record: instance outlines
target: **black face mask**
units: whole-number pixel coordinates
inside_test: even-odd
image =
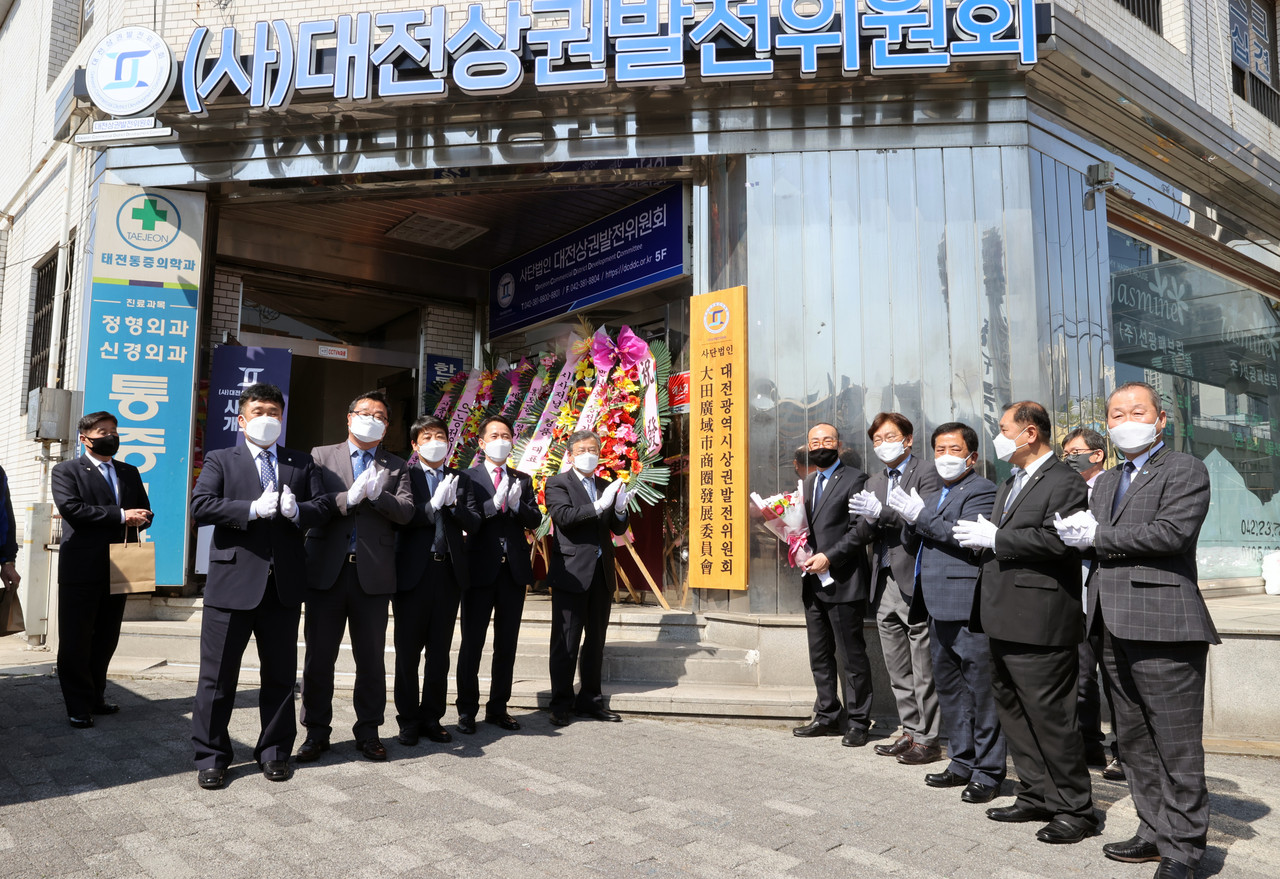
[[[1089,460],[1093,452],[1080,452],[1082,453],[1067,454],[1064,459],[1066,464],[1074,471],[1081,474],[1092,468],[1095,465]]]
[[[87,444],[94,453],[100,456],[109,458],[114,457],[119,448],[121,438],[117,435],[103,436],[105,437],[90,438],[86,437]]]
[[[808,450],[808,460],[811,465],[817,466],[820,470],[824,470],[832,466],[836,461],[838,457],[838,451],[833,448],[820,448]]]

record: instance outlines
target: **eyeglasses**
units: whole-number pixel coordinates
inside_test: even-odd
[[[896,443],[904,440],[903,435],[893,435],[889,436],[879,436],[872,439],[873,446],[877,447],[885,443]]]
[[[814,449],[822,447],[833,448],[838,445],[838,440],[833,437],[823,437],[810,440],[808,445],[810,449]]]
[[[354,415],[370,417],[384,425],[388,423],[388,418],[382,413],[378,411],[364,410],[362,411],[358,410],[353,413]]]

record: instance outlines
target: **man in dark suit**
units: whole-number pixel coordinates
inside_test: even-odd
[[[883,412],[875,416],[868,431],[876,456],[885,466],[868,477],[865,489],[849,499],[849,514],[860,516],[871,548],[872,602],[884,658],[901,725],[901,734],[894,742],[875,745],[876,754],[895,757],[905,765],[923,765],[940,759],[941,716],[932,667],[927,619],[910,620],[910,607],[915,588],[915,557],[903,543],[903,519],[888,501],[895,490],[905,496],[931,494],[939,485],[936,469],[912,454],[913,424],[901,413]]]
[[[63,521],[58,567],[59,627],[57,670],[70,725],[78,730],[94,726],[94,715],[116,714],[120,706],[105,701],[106,673],[118,641],[127,596],[110,594],[110,544],[139,541],[139,533],[153,521],[149,500],[138,469],[128,463],[113,460],[119,446],[118,421],[110,412],[100,411],[87,414],[78,422],[79,440],[86,450],[81,457],[56,464],[51,475],[52,495]]]
[[[1210,503],[1210,480],[1203,462],[1167,447],[1162,438],[1167,418],[1154,387],[1134,381],[1117,388],[1108,400],[1108,431],[1112,444],[1125,456],[1126,461],[1101,476],[1093,493],[1090,512],[1062,523],[1063,537],[1072,545],[1091,551],[1094,561],[1089,580],[1089,631],[1102,637],[1104,670],[1113,695],[1119,745],[1139,823],[1137,834],[1127,841],[1104,845],[1104,853],[1113,860],[1133,862],[1159,861],[1156,879],[1191,878],[1205,850],[1210,813],[1202,742],[1206,663],[1209,644],[1221,643],[1198,587],[1197,540]]]
[[[594,474],[599,461],[600,441],[595,433],[583,429],[568,437],[566,454],[573,468],[548,479],[544,494],[555,532],[547,576],[552,589],[552,620],[549,667],[552,688],[550,708],[552,724],[562,727],[570,722],[570,711],[582,717],[605,721],[621,721],[620,715],[606,708],[601,691],[603,651],[615,582],[612,535],[622,535],[627,529],[627,491],[620,479],[610,483]],[[575,665],[579,666],[580,689],[575,698],[573,683]]]
[[[458,658],[457,689],[458,731],[473,735],[479,703],[479,670],[491,617],[494,631],[489,692],[483,720],[511,732],[521,728],[507,710],[526,591],[534,579],[525,529],[535,529],[542,522],[531,477],[506,465],[512,449],[513,433],[511,422],[497,415],[481,423],[480,437],[485,460],[466,471],[483,519],[468,539],[470,583],[461,600],[461,640]]]
[[[1007,822],[1047,821],[1037,833],[1038,841],[1068,845],[1097,831],[1083,744],[1075,728],[1078,646],[1083,637],[1080,556],[1064,545],[1054,527],[1055,519],[1085,508],[1087,491],[1083,479],[1052,454],[1050,417],[1040,404],[1026,400],[1007,407],[1002,417],[994,448],[998,457],[1011,463],[1014,473],[999,487],[994,506],[995,519],[959,520],[954,532],[961,546],[982,550],[982,565],[971,623],[989,636],[995,671],[993,682],[1001,724],[1020,780],[1014,805],[987,810],[989,819]]]
[[[449,451],[446,422],[426,414],[415,421],[410,432],[418,463],[409,471],[414,505],[413,520],[397,533],[397,591],[392,600],[395,619],[395,677],[394,694],[399,728],[398,741],[407,747],[418,743],[420,735],[440,744],[453,740],[440,722],[446,710],[451,645],[462,593],[469,586],[468,559],[463,532],[476,533],[482,520],[472,484],[461,471],[444,465]],[[425,670],[421,686],[417,668],[425,650]]]
[[[18,543],[16,533],[16,519],[12,504],[7,476],[4,470],[0,467],[0,503],[4,507],[0,514],[0,599],[4,596],[7,589],[17,590],[20,584],[21,578],[16,569],[16,558],[18,550]]]
[[[932,435],[933,465],[941,486],[918,499],[894,495],[889,501],[903,518],[905,546],[915,559],[914,568],[918,580],[911,609],[912,621],[927,616],[933,672],[944,719],[947,725],[949,765],[943,772],[925,775],[926,785],[942,788],[964,786],[960,799],[968,803],[987,803],[996,796],[1006,774],[1006,742],[1002,734],[992,685],[993,665],[988,636],[971,630],[970,621],[979,569],[975,552],[960,546],[952,531],[959,520],[990,516],[996,492],[995,484],[976,473],[978,436],[970,426],[955,421],[938,426]]]
[[[811,668],[817,693],[813,719],[807,724],[793,729],[794,736],[805,737],[843,734],[842,744],[851,747],[866,745],[871,720],[872,680],[862,627],[871,581],[865,545],[867,528],[848,513],[848,500],[864,488],[867,474],[839,460],[840,435],[834,425],[819,423],[808,432],[809,460],[818,469],[804,481],[804,496],[809,527],[808,547],[813,554],[804,564],[802,591]],[[849,704],[841,702],[842,691]]]
[[[367,760],[385,760],[388,755],[378,735],[386,704],[385,647],[390,596],[396,592],[395,526],[409,523],[415,510],[406,461],[380,447],[391,414],[385,396],[377,390],[359,395],[349,406],[347,439],[337,444],[313,449],[311,453],[321,473],[322,488],[334,510],[328,524],[308,530],[305,543],[309,577],[304,628],[306,646],[303,675],[301,720],[308,733],[296,756],[299,762],[316,761],[330,746],[335,666],[345,628],[349,627],[351,648],[356,667],[353,700],[357,718],[353,731],[357,749]]]
[[[328,500],[323,495],[318,471],[308,455],[277,445],[285,401],[279,387],[254,383],[240,393],[238,422],[247,440],[243,445],[209,452],[192,494],[191,511],[195,524],[214,526],[202,610],[200,673],[192,716],[192,738],[200,788],[221,789],[234,754],[229,729],[242,658],[251,635],[255,640],[260,666],[259,708],[261,732],[253,754],[268,781],[285,781],[292,775],[288,761],[296,736],[293,690],[297,675],[297,636],[307,576],[303,537],[306,528],[319,526],[330,515]]]

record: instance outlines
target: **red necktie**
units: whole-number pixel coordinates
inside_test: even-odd
[[[500,466],[495,468],[494,475],[494,481],[495,493],[498,488],[503,478],[503,468]],[[499,498],[495,495],[495,502],[500,509],[505,511],[506,505],[506,498],[504,493],[503,497]]]

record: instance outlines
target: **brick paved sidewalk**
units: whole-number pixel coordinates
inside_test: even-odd
[[[0,677],[0,876],[115,877],[514,877],[684,876],[689,877],[971,877],[975,879],[1150,878],[1155,865],[1120,865],[1102,857],[1101,843],[1130,837],[1137,824],[1126,788],[1095,778],[1095,799],[1108,816],[1103,835],[1074,846],[1052,847],[1034,841],[1035,825],[999,825],[959,800],[958,791],[931,790],[922,784],[923,773],[861,749],[842,748],[838,739],[796,740],[785,727],[627,717],[621,725],[583,721],[557,730],[541,712],[519,716],[526,728],[512,735],[482,724],[478,734],[447,745],[400,746],[394,739],[394,719],[383,730],[392,760],[377,765],[357,757],[346,733],[353,719],[350,702],[336,703],[334,750],[281,785],[265,781],[250,760],[256,735],[256,691],[242,693],[232,726],[240,758],[222,792],[198,790],[188,739],[192,685],[165,680],[109,683],[109,696],[124,708],[86,732],[67,727],[55,677],[22,673]],[[1208,855],[1199,876],[1271,878],[1280,875],[1280,826],[1271,804],[1280,802],[1280,759],[1209,756],[1213,824]]]

